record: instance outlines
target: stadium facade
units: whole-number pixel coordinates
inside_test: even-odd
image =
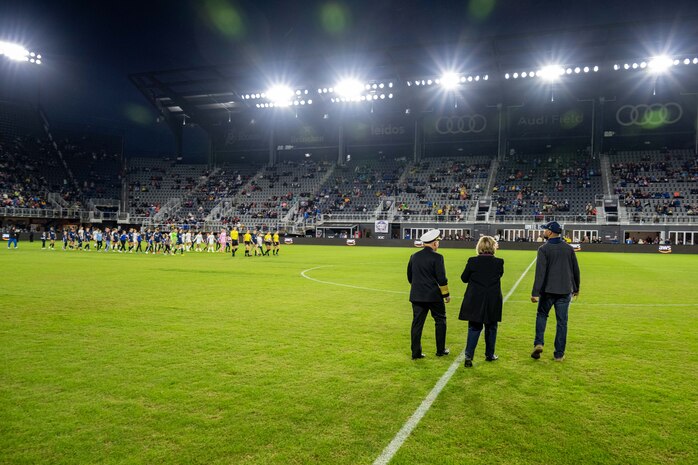
[[[208,163],[196,172],[192,191],[237,172],[241,182],[223,195],[211,195],[199,212],[195,226],[212,230],[237,222],[299,234],[328,237],[368,234],[381,238],[413,238],[435,225],[454,237],[476,237],[480,234],[499,234],[503,240],[536,240],[540,224],[554,219],[563,224],[575,240],[621,241],[645,236],[685,244],[698,244],[696,157],[698,150],[698,54],[695,21],[689,20],[671,32],[682,40],[670,50],[666,50],[668,24],[646,23],[492,39],[482,42],[386,51],[349,57],[317,57],[260,66],[238,64],[136,73],[129,78],[171,128],[179,151],[171,156],[176,161],[188,136],[204,133],[208,144]],[[4,217],[115,223],[152,227],[182,217],[176,213],[191,206],[191,193],[174,192],[165,202],[158,199],[158,213],[143,215],[134,206],[140,199],[128,175],[124,176],[119,199],[86,198],[79,210],[60,207],[29,212],[5,207]],[[131,160],[124,160],[123,172],[152,169]],[[459,50],[440,65],[433,59],[446,49]],[[279,99],[270,89],[281,84],[288,94]],[[254,208],[264,202],[267,214],[254,214]],[[638,43],[637,37],[650,37],[652,42]],[[355,88],[342,88],[350,77]],[[143,193],[143,205],[154,199]],[[347,195],[345,204],[332,197]]]

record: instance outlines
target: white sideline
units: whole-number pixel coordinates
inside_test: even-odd
[[[424,416],[464,359],[464,354],[462,351],[459,355],[449,367],[409,419],[405,423],[392,440],[386,447],[381,454],[373,463],[373,465],[387,465]],[[503,299],[505,303],[516,289],[536,260],[534,259],[528,266]]]

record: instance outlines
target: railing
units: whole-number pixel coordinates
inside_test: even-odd
[[[597,223],[597,217],[593,215],[587,215],[581,214],[579,215],[490,215],[490,222],[494,223],[503,224],[537,223],[546,223],[552,221],[556,221],[562,224],[575,223]]]
[[[317,224],[328,223],[357,223],[362,222],[366,223],[373,222],[377,219],[373,213],[328,213],[324,214],[321,214]],[[313,218],[308,218],[306,222]]]
[[[118,208],[120,205],[120,201],[116,199],[109,199],[93,198],[88,199],[88,204],[92,209],[98,206],[103,207],[114,207]]]
[[[38,218],[74,219],[80,217],[81,210],[77,209],[42,209],[16,208],[5,207],[0,209],[0,216],[9,217]]]
[[[461,223],[465,221],[465,216],[453,214],[454,215],[440,215],[436,214],[422,215],[416,215],[398,214],[394,220],[397,221],[407,223],[444,223],[448,222],[453,223]]]
[[[698,216],[676,215],[664,215],[635,213],[629,213],[627,220],[621,224],[675,224],[694,225],[698,225]]]

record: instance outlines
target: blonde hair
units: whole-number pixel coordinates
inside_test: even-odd
[[[497,248],[497,242],[493,237],[489,236],[482,236],[479,240],[476,246],[476,250],[478,254],[490,254],[494,255]]]

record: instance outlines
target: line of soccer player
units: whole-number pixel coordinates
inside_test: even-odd
[[[240,245],[240,232],[236,226],[231,230],[221,229],[219,233],[186,230],[174,228],[168,232],[159,228],[142,230],[130,229],[107,228],[103,230],[85,226],[63,228],[62,235],[63,250],[70,250],[130,253],[160,254],[171,255],[187,252],[230,253],[234,258]],[[279,231],[263,231],[245,229],[242,240],[246,256],[260,256],[279,255],[280,247]],[[54,250],[57,237],[56,229],[52,227],[41,234],[42,249]]]

